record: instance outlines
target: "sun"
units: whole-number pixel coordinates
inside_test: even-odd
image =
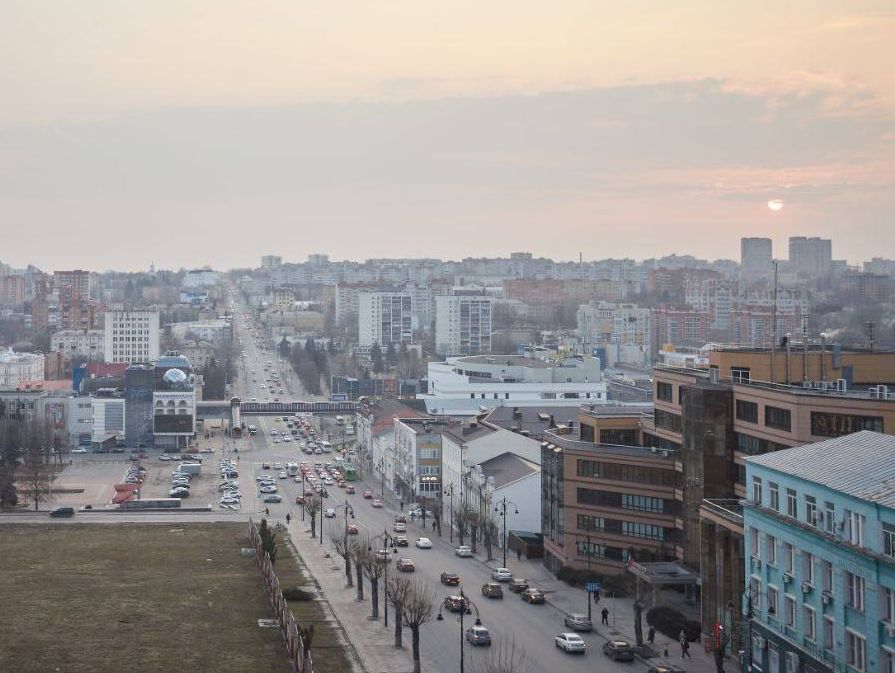
[[[767,205],[770,210],[775,212],[779,211],[783,208],[784,204],[782,199],[776,198],[768,201]]]

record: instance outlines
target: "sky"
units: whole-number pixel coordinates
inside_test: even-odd
[[[525,250],[556,259],[651,258],[673,253],[738,259],[740,236],[771,236],[781,259],[791,234],[832,237],[834,257],[853,262],[895,255],[895,13],[891,1],[760,1],[474,1],[264,0],[83,0],[67,3],[24,0],[0,0],[0,260],[19,267],[110,269],[256,266],[267,252],[298,262],[315,252],[333,258],[490,256]],[[778,213],[766,207],[776,197],[785,203]]]

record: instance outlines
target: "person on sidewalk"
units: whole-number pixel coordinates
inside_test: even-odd
[[[650,645],[654,644],[654,642],[656,630],[654,625],[650,625],[650,627],[648,631],[648,641]]]
[[[689,643],[685,638],[681,643],[681,659],[688,658],[692,658],[689,651]]]
[[[609,615],[609,609],[604,607],[601,612],[601,624],[604,625],[609,625],[608,617]]]
[[[285,518],[287,525],[290,523],[291,519],[291,516],[288,512],[285,517]]]

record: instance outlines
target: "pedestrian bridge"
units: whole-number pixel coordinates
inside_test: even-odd
[[[358,403],[351,401],[322,401],[316,402],[300,401],[282,402],[242,402],[239,404],[242,415],[280,415],[310,413],[346,413],[353,414],[358,408]]]

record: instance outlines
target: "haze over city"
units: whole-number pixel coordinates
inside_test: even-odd
[[[6,3],[0,45],[0,204],[3,215],[3,260],[64,269],[70,249],[79,249],[79,267],[145,269],[152,262],[175,268],[206,264],[219,268],[248,266],[266,251],[301,260],[308,251],[327,251],[335,258],[495,255],[526,247],[556,259],[659,256],[682,251],[710,259],[735,257],[740,234],[771,236],[782,246],[790,235],[817,234],[837,239],[837,256],[856,263],[895,243],[891,214],[895,201],[895,75],[890,65],[895,16],[888,2],[815,3],[623,3],[343,3],[153,2]],[[34,232],[45,232],[54,245],[34,246]],[[786,203],[778,213],[765,207],[775,197]],[[112,257],[97,241],[114,245]]]

